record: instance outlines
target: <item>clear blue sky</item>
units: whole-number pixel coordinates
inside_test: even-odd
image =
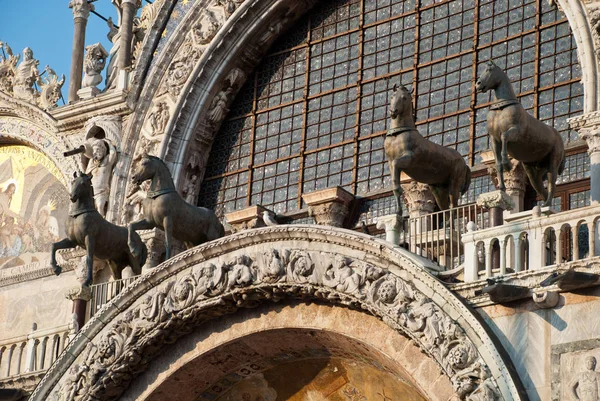
[[[67,78],[62,91],[66,102],[68,90],[73,34],[74,27],[72,10],[68,8],[69,0],[0,0],[0,40],[9,44],[15,54],[20,53],[26,47],[30,47],[34,53],[34,58],[39,60],[40,73],[47,64],[56,71],[58,75],[64,74]],[[85,42],[86,46],[100,41],[108,52],[112,45],[107,39],[108,27],[105,21],[90,13],[87,26]],[[111,16],[117,24],[117,12],[110,0],[99,0],[94,2],[96,11],[106,17]],[[103,89],[104,84],[100,84],[98,88]],[[58,104],[63,105],[60,99]]]

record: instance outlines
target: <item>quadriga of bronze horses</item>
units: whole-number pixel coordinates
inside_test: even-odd
[[[71,187],[70,199],[73,204],[66,222],[66,229],[67,237],[52,245],[51,258],[51,264],[56,275],[60,274],[62,269],[56,262],[55,254],[57,250],[79,246],[87,250],[86,264],[87,270],[87,279],[84,285],[89,286],[93,280],[93,262],[94,258],[107,261],[110,267],[114,279],[121,279],[122,270],[127,266],[131,266],[133,272],[137,275],[141,273],[141,269],[146,260],[147,248],[137,233],[129,239],[127,228],[115,225],[105,220],[95,208],[93,196],[92,176],[83,173],[75,174]],[[131,251],[129,245],[132,245]]]
[[[402,210],[402,189],[400,183],[400,177],[402,171],[415,180],[422,183],[428,184],[441,211],[456,206],[461,194],[465,193],[470,185],[471,173],[462,156],[455,150],[434,143],[421,136],[414,123],[411,93],[403,86],[394,86],[390,104],[391,123],[385,138],[384,146],[392,178],[393,188],[397,203],[398,215]]]
[[[532,186],[544,201],[544,205],[548,207],[552,200],[558,175],[562,173],[564,166],[564,146],[563,141],[558,131],[529,115],[519,102],[513,90],[509,79],[502,69],[490,61],[486,65],[484,72],[476,82],[476,91],[483,92],[494,90],[495,99],[490,107],[487,117],[487,126],[498,172],[500,190],[505,190],[504,178],[503,173],[511,169],[508,155],[521,162]],[[543,181],[546,177],[548,181],[548,190],[544,189]]]
[[[135,185],[139,185],[150,178],[151,182],[147,197],[143,202],[144,218],[129,225],[129,231],[131,235],[138,230],[150,229],[157,227],[165,232],[166,260],[171,256],[172,239],[175,238],[185,243],[188,248],[222,237],[224,233],[224,228],[213,211],[206,208],[193,206],[184,201],[177,192],[168,168],[159,158],[152,156],[145,156],[140,161],[137,169],[132,177],[132,181]]]

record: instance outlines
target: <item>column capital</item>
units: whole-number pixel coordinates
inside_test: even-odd
[[[496,207],[500,208],[504,210],[512,210],[514,207],[514,201],[504,192],[499,190],[495,191],[486,193],[480,195],[477,200],[477,205],[488,209]]]
[[[90,12],[94,10],[94,5],[86,0],[71,0],[69,3],[69,8],[71,8],[73,12],[74,19],[82,18],[87,20]]]
[[[378,217],[377,220],[376,227],[379,229],[385,229],[386,231],[391,230],[400,230],[402,226],[401,224],[403,220],[402,216],[395,214],[387,215]]]
[[[509,158],[512,167],[510,171],[504,171],[504,178],[507,195],[520,195],[524,193],[526,189],[527,180],[525,172],[522,165],[519,161],[512,158]],[[487,168],[488,173],[492,179],[495,187],[499,188],[498,176],[496,167],[496,163],[493,151],[489,150],[481,153],[482,161]]]
[[[309,216],[313,216],[317,224],[338,227],[342,227],[345,219],[349,212],[349,207],[355,196],[339,186],[333,188],[329,188],[310,193],[306,193],[301,196],[307,205],[309,210]]]
[[[588,148],[588,153],[591,154],[596,152],[600,152],[600,111],[596,111],[584,114],[568,119],[568,122],[571,129],[578,131],[580,138],[586,141]]]
[[[73,301],[77,300],[81,300],[86,302],[90,300],[91,298],[91,291],[90,287],[82,286],[77,286],[68,290],[66,294],[66,298]]]
[[[412,181],[401,185],[403,191],[403,195],[409,212],[409,217],[417,217],[431,213],[435,210],[436,202],[432,192],[427,184],[420,183],[416,181]]]

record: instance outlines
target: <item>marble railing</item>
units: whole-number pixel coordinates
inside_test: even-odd
[[[33,329],[29,334],[11,338],[0,340],[0,388],[7,387],[15,387],[15,383],[31,381],[30,378],[35,377],[40,378],[43,373],[48,369],[65,347],[73,330],[72,324],[68,324],[48,329],[40,330]]]
[[[505,216],[504,225],[480,230],[473,222],[468,224],[467,233],[463,234],[461,239],[464,245],[464,281],[468,282],[522,271],[539,269],[565,262],[590,258],[600,253],[600,241],[596,241],[598,219],[600,215],[600,204],[554,214],[547,208],[536,207],[532,210]]]
[[[109,302],[113,298],[120,293],[123,288],[138,278],[137,276],[92,285],[91,288],[91,298],[89,303],[88,320],[90,319],[101,306]]]

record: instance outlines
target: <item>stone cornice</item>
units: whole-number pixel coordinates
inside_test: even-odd
[[[50,264],[49,258],[34,263],[7,268],[0,270],[0,287],[3,287],[50,276],[54,276],[54,272]],[[68,262],[61,265],[63,272],[72,271],[75,267],[75,262]]]
[[[58,126],[62,131],[78,129],[82,128],[88,120],[92,117],[100,115],[125,115],[130,113],[134,109],[127,102],[127,92],[120,90],[110,90],[93,98],[77,101],[72,103],[55,109],[50,112],[53,117],[58,121]]]
[[[600,111],[594,111],[589,113],[584,114],[574,117],[570,118],[567,120],[570,128],[579,131],[579,130],[588,128],[593,129],[600,129]]]
[[[0,116],[3,115],[18,117],[34,123],[44,129],[51,132],[56,132],[58,129],[57,122],[52,115],[38,107],[22,100],[16,99],[1,91],[0,92]]]
[[[186,251],[167,261],[135,281],[109,303],[103,306],[75,337],[32,394],[30,401],[41,400],[75,385],[78,399],[117,399],[135,376],[145,369],[166,343],[175,342],[177,338],[205,321],[229,314],[240,308],[291,297],[322,301],[363,310],[380,318],[391,327],[414,341],[424,353],[435,361],[453,384],[459,399],[481,392],[483,388],[495,392],[497,400],[524,400],[518,379],[512,376],[494,342],[473,313],[441,283],[423,271],[425,261],[404,250],[372,237],[347,230],[306,225],[269,227],[241,232]],[[435,329],[427,326],[445,322]]]

